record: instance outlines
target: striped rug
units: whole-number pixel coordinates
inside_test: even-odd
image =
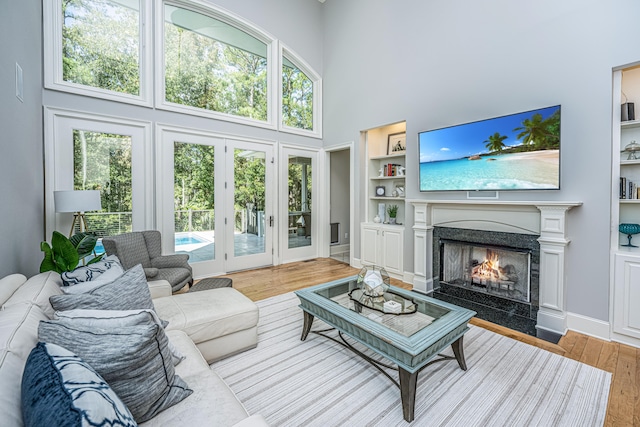
[[[299,341],[303,318],[296,295],[289,293],[257,302],[260,308],[259,343],[257,348],[212,364],[212,368],[228,383],[250,414],[261,413],[271,426],[406,426],[402,413],[399,389],[377,370],[343,347],[324,337],[311,333],[305,342]],[[602,426],[604,421],[611,377],[609,373],[471,325],[464,338],[464,349],[468,370],[462,371],[455,360],[437,363],[426,368],[419,375],[413,426]],[[313,330],[327,326],[315,319]],[[450,348],[444,354],[452,354]]]

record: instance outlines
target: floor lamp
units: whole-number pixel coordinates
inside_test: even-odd
[[[101,210],[101,202],[99,190],[65,190],[63,191],[54,191],[54,198],[55,210],[60,213],[69,212],[73,212],[74,216],[69,235],[71,237],[77,224],[78,224],[80,232],[88,230],[85,214],[86,211],[94,211]]]

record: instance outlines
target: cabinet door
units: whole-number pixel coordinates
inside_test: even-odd
[[[379,244],[379,228],[363,227],[362,230],[361,259],[361,263],[364,265],[380,265],[378,250]]]
[[[615,258],[614,289],[614,332],[637,338],[640,338],[640,257],[636,256],[616,254]]]
[[[382,241],[381,245],[383,265],[388,272],[402,274],[403,270],[403,235],[402,231],[386,229],[382,231]]]

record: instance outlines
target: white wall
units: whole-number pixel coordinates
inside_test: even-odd
[[[500,193],[501,200],[577,200],[585,204],[569,213],[569,235],[572,241],[567,252],[567,310],[608,322],[609,274],[609,257],[611,102],[612,68],[640,60],[633,30],[640,15],[640,2],[629,0],[596,1],[572,0],[559,1],[487,0],[478,3],[470,0],[395,1],[389,0],[329,0],[324,5],[325,23],[324,34],[325,142],[331,144],[358,139],[360,130],[402,120],[407,122],[407,198],[463,198],[459,193],[420,194],[418,190],[417,132],[425,130],[558,104],[562,105],[561,191]],[[405,271],[413,271],[412,238],[409,232],[405,247]],[[358,257],[359,244],[354,240]]]
[[[39,248],[44,237],[43,166],[41,83],[42,79],[41,42],[41,0],[24,0],[17,2],[1,0],[2,22],[0,29],[0,191],[2,197],[0,204],[0,277],[13,273],[36,274],[43,255]],[[16,62],[22,67],[24,82],[24,102],[19,101],[15,94],[15,70]]]

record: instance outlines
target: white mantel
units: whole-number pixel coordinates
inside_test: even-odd
[[[583,202],[547,201],[506,201],[490,199],[472,199],[468,200],[408,200],[414,207],[414,273],[413,290],[428,294],[433,291],[433,227],[438,226],[539,235],[540,251],[540,289],[537,328],[564,335],[566,331],[566,307],[565,250],[570,241],[567,235],[567,212],[574,207],[581,206]]]

